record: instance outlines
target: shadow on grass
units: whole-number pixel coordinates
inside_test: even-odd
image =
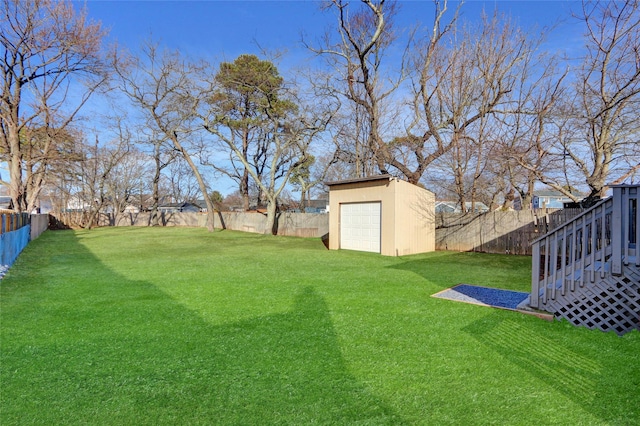
[[[636,361],[640,345],[640,333],[632,333],[622,338],[610,333],[575,328],[568,324],[551,324],[543,322],[528,327],[517,320],[506,319],[495,312],[468,325],[464,330],[481,344],[488,347],[529,375],[536,378],[570,399],[607,424],[638,424],[640,401],[640,367]],[[540,404],[548,403],[547,399],[541,398]],[[539,419],[543,423],[553,419]]]
[[[25,287],[18,276],[2,288],[2,362],[0,368],[3,390],[1,397],[1,423],[82,424],[345,424],[360,422],[370,424],[403,424],[402,419],[362,385],[348,372],[325,301],[311,287],[302,287],[290,311],[223,325],[211,325],[149,283],[128,280],[108,269],[68,232],[55,253],[58,262],[69,262],[68,276],[55,280],[44,271],[35,275],[44,285],[33,282]],[[71,266],[79,256],[84,264]]]
[[[462,283],[526,292],[530,291],[530,268],[531,262],[530,257],[501,255],[481,253],[464,253],[439,251],[410,257],[404,262],[391,267],[395,269],[412,272],[434,284],[441,289],[447,288]]]

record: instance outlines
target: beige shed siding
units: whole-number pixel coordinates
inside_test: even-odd
[[[395,221],[395,247],[398,252],[397,255],[404,255],[434,251],[435,247],[435,195],[428,191],[403,181],[395,181],[396,205]]]
[[[381,202],[381,240],[380,251],[382,255],[392,256],[407,255],[435,250],[435,196],[430,192],[419,187],[397,179],[392,178],[357,182],[338,183],[330,185],[330,200],[329,249],[340,249],[340,205],[348,203]]]
[[[385,255],[384,250],[386,242],[390,240],[393,245],[393,229],[387,229],[390,227],[385,226],[386,222],[393,214],[392,206],[393,198],[389,196],[390,192],[383,190],[389,187],[390,182],[386,180],[368,182],[358,182],[332,186],[330,191],[329,200],[330,206],[329,249],[340,249],[340,219],[341,204],[351,203],[374,202],[381,202],[381,220],[383,224],[381,231],[381,253]]]

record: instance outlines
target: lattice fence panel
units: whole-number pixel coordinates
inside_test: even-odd
[[[632,330],[640,330],[640,283],[635,277],[640,276],[640,272],[635,266],[628,266],[623,276],[608,276],[603,279],[599,279],[594,283],[590,283],[582,288],[576,285],[574,291],[567,291],[563,297],[559,292],[554,300],[548,300],[543,309],[554,314],[557,318],[563,318],[575,325],[605,331],[613,331],[620,335],[624,334]]]

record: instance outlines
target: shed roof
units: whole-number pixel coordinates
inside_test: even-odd
[[[338,185],[355,183],[371,181],[384,180],[389,180],[394,179],[394,176],[387,174],[378,175],[361,178],[358,178],[338,181],[330,182],[324,182],[328,186],[334,186]]]

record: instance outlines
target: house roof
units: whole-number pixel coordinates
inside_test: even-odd
[[[382,175],[370,176],[369,177],[350,179],[338,181],[328,182],[324,182],[328,186],[332,186],[346,184],[364,182],[370,181],[387,180],[391,180],[395,177],[387,173]]]
[[[489,210],[489,207],[485,203],[478,201],[474,203],[469,201],[465,202],[465,209],[470,209],[474,204],[476,210]],[[436,208],[439,206],[446,206],[455,209],[460,209],[460,204],[456,201],[435,201]]]
[[[562,197],[569,198],[568,196],[556,190],[544,189],[546,190],[535,190],[533,193],[534,196],[541,197]],[[578,196],[582,196],[585,195],[578,191],[574,191],[573,195]]]
[[[635,183],[628,184],[624,183],[622,184],[615,184],[607,185],[611,188],[636,188],[640,187],[640,184],[637,183],[633,184]]]
[[[10,206],[12,201],[12,198],[8,196],[0,196],[0,208],[5,209],[9,209]]]
[[[329,200],[325,199],[310,199],[312,200],[307,200],[307,207],[320,208],[325,208],[328,204],[329,206]]]

